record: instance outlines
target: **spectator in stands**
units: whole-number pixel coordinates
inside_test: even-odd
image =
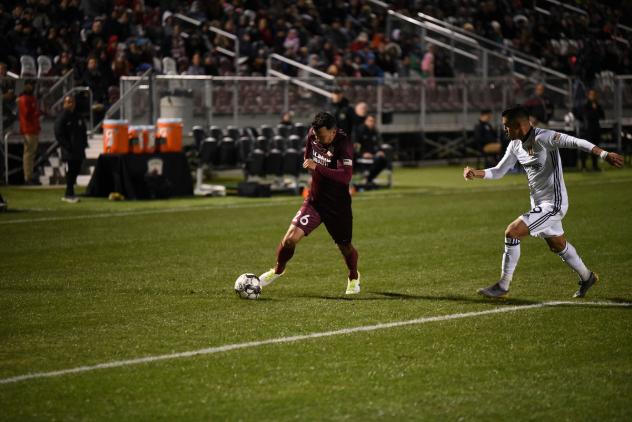
[[[197,52],[193,54],[193,55],[191,63],[188,68],[185,72],[186,75],[204,75],[205,73],[205,68],[202,66],[201,55],[199,52]]]
[[[70,53],[64,50],[59,56],[53,68],[53,74],[59,76],[63,76],[69,71],[73,70],[72,57]]]
[[[0,80],[2,96],[2,111],[3,127],[5,131],[10,129],[17,118],[15,114],[15,97],[13,85],[7,77],[7,65],[0,61]]]
[[[291,129],[294,125],[293,120],[293,112],[291,111],[285,111],[282,115],[281,120],[279,124],[287,127]]]
[[[93,102],[92,109],[96,121],[100,121],[104,117],[108,101],[107,95],[108,85],[108,79],[104,76],[99,68],[97,57],[90,57],[87,63],[86,70],[83,77],[83,84],[91,89]]]
[[[290,29],[284,41],[283,46],[287,55],[294,56],[298,51],[300,47],[300,40],[297,29],[292,28],[294,29]]]
[[[535,126],[547,128],[550,119],[551,119],[554,113],[554,106],[551,100],[545,94],[545,85],[542,83],[537,83],[535,89],[535,95],[526,101],[524,104],[532,118],[532,122]]]
[[[421,64],[421,72],[422,78],[426,80],[427,85],[430,89],[435,87],[435,79],[434,81],[435,73],[435,57],[436,47],[431,44],[428,47],[428,49],[424,55]]]
[[[479,120],[474,129],[474,146],[485,159],[485,167],[492,167],[499,161],[502,150],[502,146],[497,136],[497,132],[490,123],[492,118],[492,111],[488,109],[485,109],[480,112]]]
[[[363,124],[358,129],[354,146],[357,153],[357,160],[361,158],[361,161],[368,162],[372,161],[368,168],[366,179],[366,184],[373,184],[374,180],[387,165],[386,157],[384,153],[380,148],[381,142],[381,136],[376,128],[376,120],[374,115],[367,115]]]
[[[75,203],[80,201],[75,195],[74,186],[81,169],[82,164],[85,157],[85,150],[88,146],[86,128],[85,122],[76,109],[75,97],[71,95],[64,96],[63,108],[63,112],[56,118],[54,130],[56,139],[61,146],[62,160],[67,163],[66,170],[66,190],[62,201],[70,203]]]
[[[345,97],[341,88],[337,87],[332,90],[330,110],[336,119],[338,128],[343,130],[347,135],[353,139],[353,128],[355,117],[354,109],[349,105],[349,101]]]
[[[34,93],[34,87],[32,81],[27,81],[24,86],[23,92],[18,98],[18,111],[20,127],[20,132],[24,138],[23,167],[24,181],[26,185],[34,184],[38,184],[33,178],[33,169],[35,158],[37,154],[39,135],[41,130],[40,123],[40,111]]]
[[[596,90],[592,89],[587,92],[587,101],[583,106],[578,117],[581,121],[581,133],[580,137],[589,141],[598,146],[601,142],[601,131],[600,120],[605,118],[604,110],[598,102],[598,95]],[[584,172],[587,170],[586,161],[588,153],[582,152],[580,153],[581,161],[581,168]],[[600,171],[598,164],[598,157],[596,156],[592,160],[592,171]]]
[[[358,130],[365,122],[366,118],[368,115],[368,106],[366,102],[361,101],[356,104],[354,108],[354,127],[353,132],[357,137]]]

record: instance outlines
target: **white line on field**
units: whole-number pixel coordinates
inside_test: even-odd
[[[6,384],[15,383],[32,379],[57,377],[69,374],[95,371],[101,369],[108,369],[153,362],[226,352],[234,350],[258,347],[267,345],[289,343],[318,338],[335,336],[360,332],[366,332],[411,325],[415,325],[494,314],[505,313],[547,307],[571,305],[619,307],[625,307],[632,306],[632,303],[622,302],[592,302],[550,301],[528,305],[500,307],[488,310],[420,318],[416,319],[348,328],[338,330],[286,337],[282,337],[265,340],[234,344],[169,354],[143,357],[125,360],[109,362],[88,366],[84,366],[48,372],[33,373],[0,379],[0,384]]]
[[[180,207],[122,212],[100,213],[69,216],[44,217],[17,219],[0,221],[0,225],[43,222],[62,221],[119,217],[184,212],[190,212],[227,209],[241,209],[265,207],[271,207],[281,205],[285,205],[300,204],[301,200],[285,200],[265,202],[217,205]],[[397,198],[408,197],[417,194],[422,194],[430,196],[437,196],[464,193],[493,192],[499,192],[515,190],[524,190],[524,185],[510,185],[506,186],[447,190],[434,190],[430,187],[409,190],[401,193],[390,193],[378,195],[355,197],[352,201],[379,200],[385,200]],[[632,179],[623,178],[612,180],[605,182],[599,180],[595,181],[583,181],[581,186],[592,185],[597,185],[630,182]],[[29,212],[35,209],[28,209]]]

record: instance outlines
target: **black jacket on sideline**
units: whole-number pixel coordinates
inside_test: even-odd
[[[356,138],[356,143],[360,144],[360,154],[367,153],[376,154],[379,150],[381,139],[380,135],[375,129],[371,129],[363,123],[361,126],[357,127]]]
[[[600,143],[601,133],[600,119],[605,119],[605,114],[603,108],[597,103],[593,108],[593,103],[589,101],[584,104],[581,110],[581,113],[579,117],[582,122],[581,131],[582,132],[581,137],[597,145]]]
[[[85,157],[85,150],[88,146],[86,128],[85,123],[79,113],[75,111],[64,110],[57,118],[55,122],[55,126],[54,130],[56,139],[61,146],[62,154],[62,160],[66,161],[73,160],[83,160]]]

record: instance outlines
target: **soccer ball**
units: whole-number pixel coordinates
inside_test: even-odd
[[[235,282],[234,288],[236,293],[240,298],[245,299],[249,299],[253,300],[258,298],[261,292],[260,279],[255,275],[250,273],[246,273],[239,276]]]

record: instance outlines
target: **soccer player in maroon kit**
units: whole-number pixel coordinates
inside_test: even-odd
[[[351,140],[345,132],[338,128],[334,116],[325,112],[320,112],[315,116],[307,136],[303,167],[309,170],[312,176],[311,191],[292,221],[288,230],[277,249],[277,259],[276,266],[260,276],[261,286],[265,287],[275,281],[284,274],[287,262],[292,258],[296,245],[304,236],[308,236],[322,222],[342,253],[349,272],[346,294],[356,294],[360,292],[360,276],[357,270],[358,253],[352,244],[352,221],[351,198],[349,191],[349,184],[352,177],[353,145]]]

